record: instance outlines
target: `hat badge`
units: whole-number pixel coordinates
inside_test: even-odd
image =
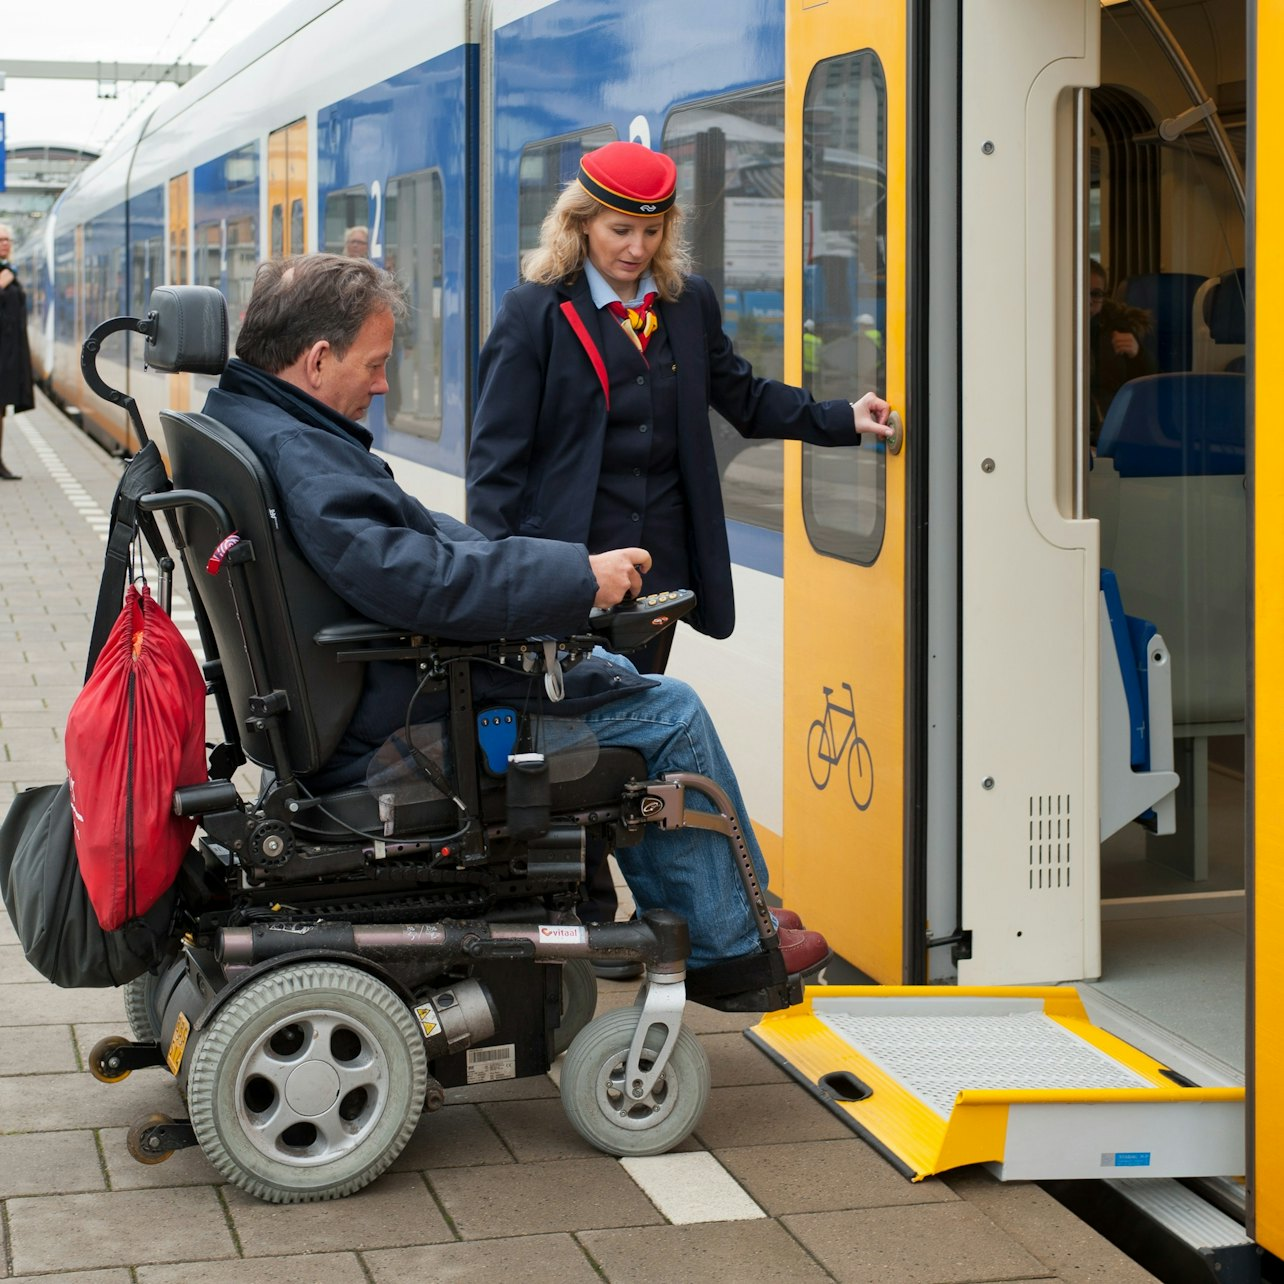
[[[643,204],[639,206],[642,212],[647,213],[654,212],[657,208],[655,204]]]

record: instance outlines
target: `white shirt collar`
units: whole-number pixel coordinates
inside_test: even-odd
[[[594,305],[600,310],[606,308],[610,303],[620,301],[614,289],[587,257],[584,262],[585,274],[589,284]],[[648,271],[642,277],[638,287],[638,293],[625,305],[632,307],[640,303],[648,292],[658,292],[652,274]]]

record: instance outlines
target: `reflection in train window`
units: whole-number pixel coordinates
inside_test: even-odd
[[[327,195],[324,208],[323,233],[323,248],[325,252],[340,255],[345,253],[346,232],[352,227],[370,227],[370,200],[365,187],[357,186],[332,192]]]
[[[616,139],[616,132],[611,126],[598,126],[574,134],[540,142],[524,149],[521,155],[519,171],[519,253],[523,254],[538,245],[541,225],[546,214],[564,187],[576,177],[581,155]]]
[[[384,399],[385,419],[391,429],[433,439],[440,438],[442,422],[442,281],[444,248],[442,180],[439,171],[431,170],[394,177],[387,183],[381,237],[385,268],[396,275],[406,289],[411,315],[398,326],[387,371],[389,389]]]
[[[194,254],[193,283],[221,289],[228,301],[229,323],[229,350],[233,350],[252,288],[257,262],[257,246],[252,215],[234,219],[214,220],[197,223],[194,230]]]
[[[163,283],[163,268],[164,246],[163,236],[158,231],[155,235],[142,239],[134,239],[131,243],[131,293],[130,314],[141,317],[146,315],[147,305],[153,289]]]
[[[881,63],[867,50],[820,63],[813,71],[805,94],[803,128],[803,322],[804,382],[818,399],[857,398],[869,389],[884,392],[886,192],[886,89]],[[868,438],[857,449],[829,450],[803,445],[803,510],[810,541],[818,551],[868,566],[878,557],[885,525],[886,453],[882,443]]]
[[[666,120],[663,147],[678,166],[678,197],[685,214],[684,231],[692,246],[695,270],[709,281],[722,307],[724,328],[737,352],[750,362],[757,376],[776,379],[783,377],[784,91],[780,84],[677,109]],[[782,528],[783,445],[779,442],[750,442],[712,410],[710,418],[721,476],[725,510],[729,518],[776,531]]]

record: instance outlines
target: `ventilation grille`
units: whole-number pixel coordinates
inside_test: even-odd
[[[1071,799],[1069,795],[1032,795],[1029,800],[1029,852],[1028,885],[1032,891],[1070,889],[1072,872],[1072,828]]]

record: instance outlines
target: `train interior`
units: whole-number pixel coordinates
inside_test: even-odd
[[[1195,106],[1172,56],[1135,7],[1115,4],[1102,9],[1101,86],[1090,94],[1089,254],[1102,270],[1088,273],[1094,372],[1092,460],[1086,510],[1101,523],[1101,567],[1115,573],[1125,613],[1152,622],[1166,644],[1171,682],[1172,764],[1180,778],[1170,826],[1127,822],[1106,837],[1101,846],[1102,976],[1095,990],[1228,1065],[1242,1080],[1245,1070],[1245,760],[1247,557],[1245,466],[1246,402],[1245,213],[1232,171],[1245,165],[1246,123],[1245,10],[1233,2],[1162,6],[1160,19],[1215,107],[1225,148]]]

